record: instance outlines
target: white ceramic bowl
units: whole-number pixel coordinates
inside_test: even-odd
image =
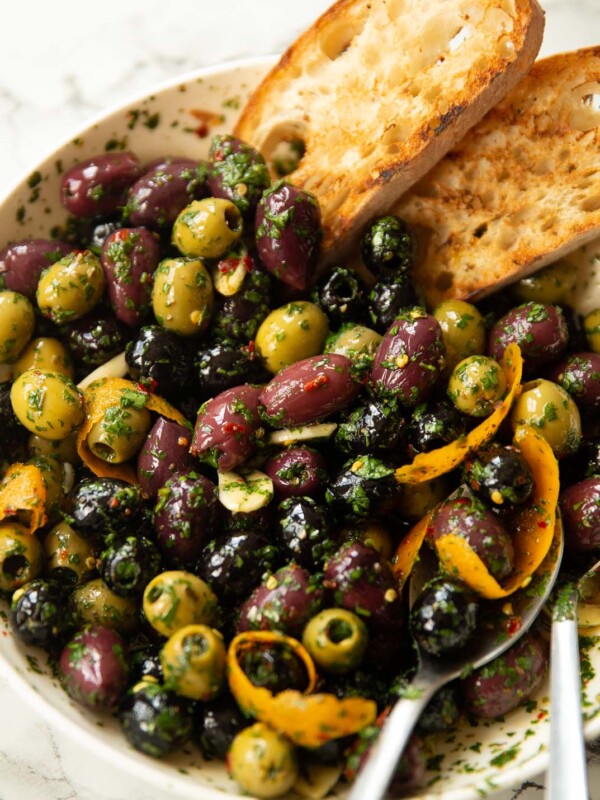
[[[1,243],[33,236],[47,236],[52,227],[64,221],[66,215],[59,202],[60,173],[72,164],[111,147],[126,148],[136,153],[142,161],[167,154],[205,158],[212,134],[230,130],[250,90],[272,62],[271,57],[235,63],[184,76],[100,116],[47,157],[34,172],[24,177],[0,205]],[[48,669],[44,653],[23,646],[12,634],[4,613],[0,613],[0,673],[55,728],[63,732],[101,758],[152,785],[172,798],[205,798],[242,797],[220,763],[205,763],[195,748],[165,761],[156,761],[130,749],[112,717],[99,717],[72,703]],[[465,723],[457,732],[431,741],[429,784],[418,796],[443,800],[471,800],[500,788],[511,786],[543,770],[547,764],[548,724],[548,698],[545,686],[531,703],[507,716],[505,721],[471,726]],[[590,639],[586,647],[593,674],[585,688],[586,732],[589,738],[600,734],[600,648],[596,639]]]

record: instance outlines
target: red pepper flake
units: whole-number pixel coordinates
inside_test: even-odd
[[[198,120],[200,123],[195,131],[199,138],[204,138],[209,135],[212,126],[217,125],[223,122],[223,116],[207,110],[199,109],[190,109],[190,114]],[[217,158],[213,154],[213,160],[223,160]]]
[[[225,433],[245,433],[247,428],[243,425],[231,422],[227,422],[222,425],[221,431]]]
[[[117,241],[124,241],[128,239],[129,234],[127,230],[123,229],[118,229],[120,230],[115,231],[113,235],[113,239]]]
[[[547,712],[545,711],[540,711],[537,716],[537,719],[541,721],[543,719],[547,716]]]
[[[513,635],[519,631],[522,625],[521,619],[517,617],[513,616],[508,621],[507,628],[507,632],[509,635]]]
[[[139,391],[144,393],[149,394],[154,392],[158,385],[157,381],[151,377],[149,380],[150,386],[148,387],[140,383],[137,383],[136,386]]]
[[[548,527],[548,520],[542,520],[537,522],[538,526],[544,529]]]
[[[109,507],[113,509],[118,507],[120,503],[118,498],[114,497],[110,500],[109,505]]]
[[[240,262],[240,258],[226,258],[219,261],[217,268],[220,273],[224,274],[228,274],[236,270]]]
[[[316,378],[304,384],[303,390],[307,392],[313,391],[320,388],[325,385],[329,382],[329,377],[323,374],[319,374]]]

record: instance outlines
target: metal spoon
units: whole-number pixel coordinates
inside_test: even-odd
[[[356,779],[348,800],[380,800],[384,797],[397,765],[398,760],[422,712],[434,694],[446,683],[458,677],[469,668],[478,668],[500,655],[518,640],[530,627],[542,609],[556,581],[563,552],[562,528],[557,518],[557,529],[550,551],[527,587],[516,592],[509,599],[512,609],[511,617],[519,621],[520,625],[513,625],[507,634],[505,614],[499,613],[497,604],[482,605],[482,620],[472,644],[453,657],[435,658],[421,651],[417,646],[419,665],[408,696],[398,701],[388,717],[370,756]],[[428,568],[419,560],[411,577],[411,604],[425,584],[432,576]]]

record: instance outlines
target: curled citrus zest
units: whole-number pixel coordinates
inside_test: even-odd
[[[419,483],[435,478],[456,468],[469,453],[481,447],[491,440],[507,415],[515,398],[520,394],[523,362],[520,349],[516,344],[511,344],[506,348],[500,363],[506,377],[508,390],[504,399],[487,418],[467,434],[444,446],[426,453],[417,454],[412,463],[398,468],[395,472],[396,481],[400,483]]]
[[[310,748],[318,747],[330,740],[355,733],[373,722],[376,716],[376,704],[370,700],[354,697],[340,700],[334,695],[322,693],[312,694],[316,684],[317,675],[312,658],[300,642],[277,631],[252,631],[239,634],[231,642],[228,652],[228,679],[231,692],[244,712],[269,725],[286,736],[297,745]],[[239,656],[245,651],[254,647],[257,643],[284,644],[301,659],[307,669],[308,685],[304,693],[294,690],[287,690],[274,694],[266,688],[255,686],[246,675],[239,664]]]
[[[115,377],[108,377],[93,382],[84,390],[85,411],[86,417],[77,434],[77,451],[83,462],[96,476],[120,479],[132,484],[137,482],[136,470],[129,464],[111,464],[97,457],[88,447],[87,438],[94,425],[102,419],[107,409],[122,404],[124,399],[141,403],[146,408],[183,425],[187,424],[185,417],[165,400],[147,391],[139,385],[131,381]]]
[[[433,509],[415,525],[402,540],[397,549],[392,565],[393,572],[399,583],[400,590],[403,587],[413,568],[426,535],[427,529],[434,513],[435,509]]]
[[[46,490],[42,473],[38,467],[29,464],[15,463],[7,471],[0,486],[0,520],[17,517],[20,522],[32,533],[37,529],[45,524],[47,517],[45,512],[46,496]]]

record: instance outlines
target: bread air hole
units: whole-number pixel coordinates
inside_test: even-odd
[[[589,212],[597,211],[600,207],[600,195],[597,195],[586,198],[580,203],[580,207],[582,211]]]
[[[463,43],[468,39],[471,33],[471,29],[467,26],[463,26],[459,28],[459,29],[450,40],[448,44],[448,49],[450,53],[455,52],[460,46]]]
[[[573,128],[580,131],[585,132],[592,130],[600,126],[600,83],[595,82],[591,82],[578,87],[574,90],[575,96],[575,103],[570,115],[570,123]]]
[[[321,34],[319,43],[322,51],[332,62],[340,57],[350,46],[353,40],[362,30],[362,25],[357,21],[353,22],[337,21],[328,26]]]
[[[263,142],[261,150],[273,174],[279,178],[289,174],[297,169],[304,155],[306,148],[305,142],[306,128],[305,122],[300,120],[294,121],[290,120],[278,124],[272,129]]]
[[[438,291],[443,292],[450,290],[453,285],[454,277],[452,273],[448,271],[442,271],[435,281],[435,286]]]

